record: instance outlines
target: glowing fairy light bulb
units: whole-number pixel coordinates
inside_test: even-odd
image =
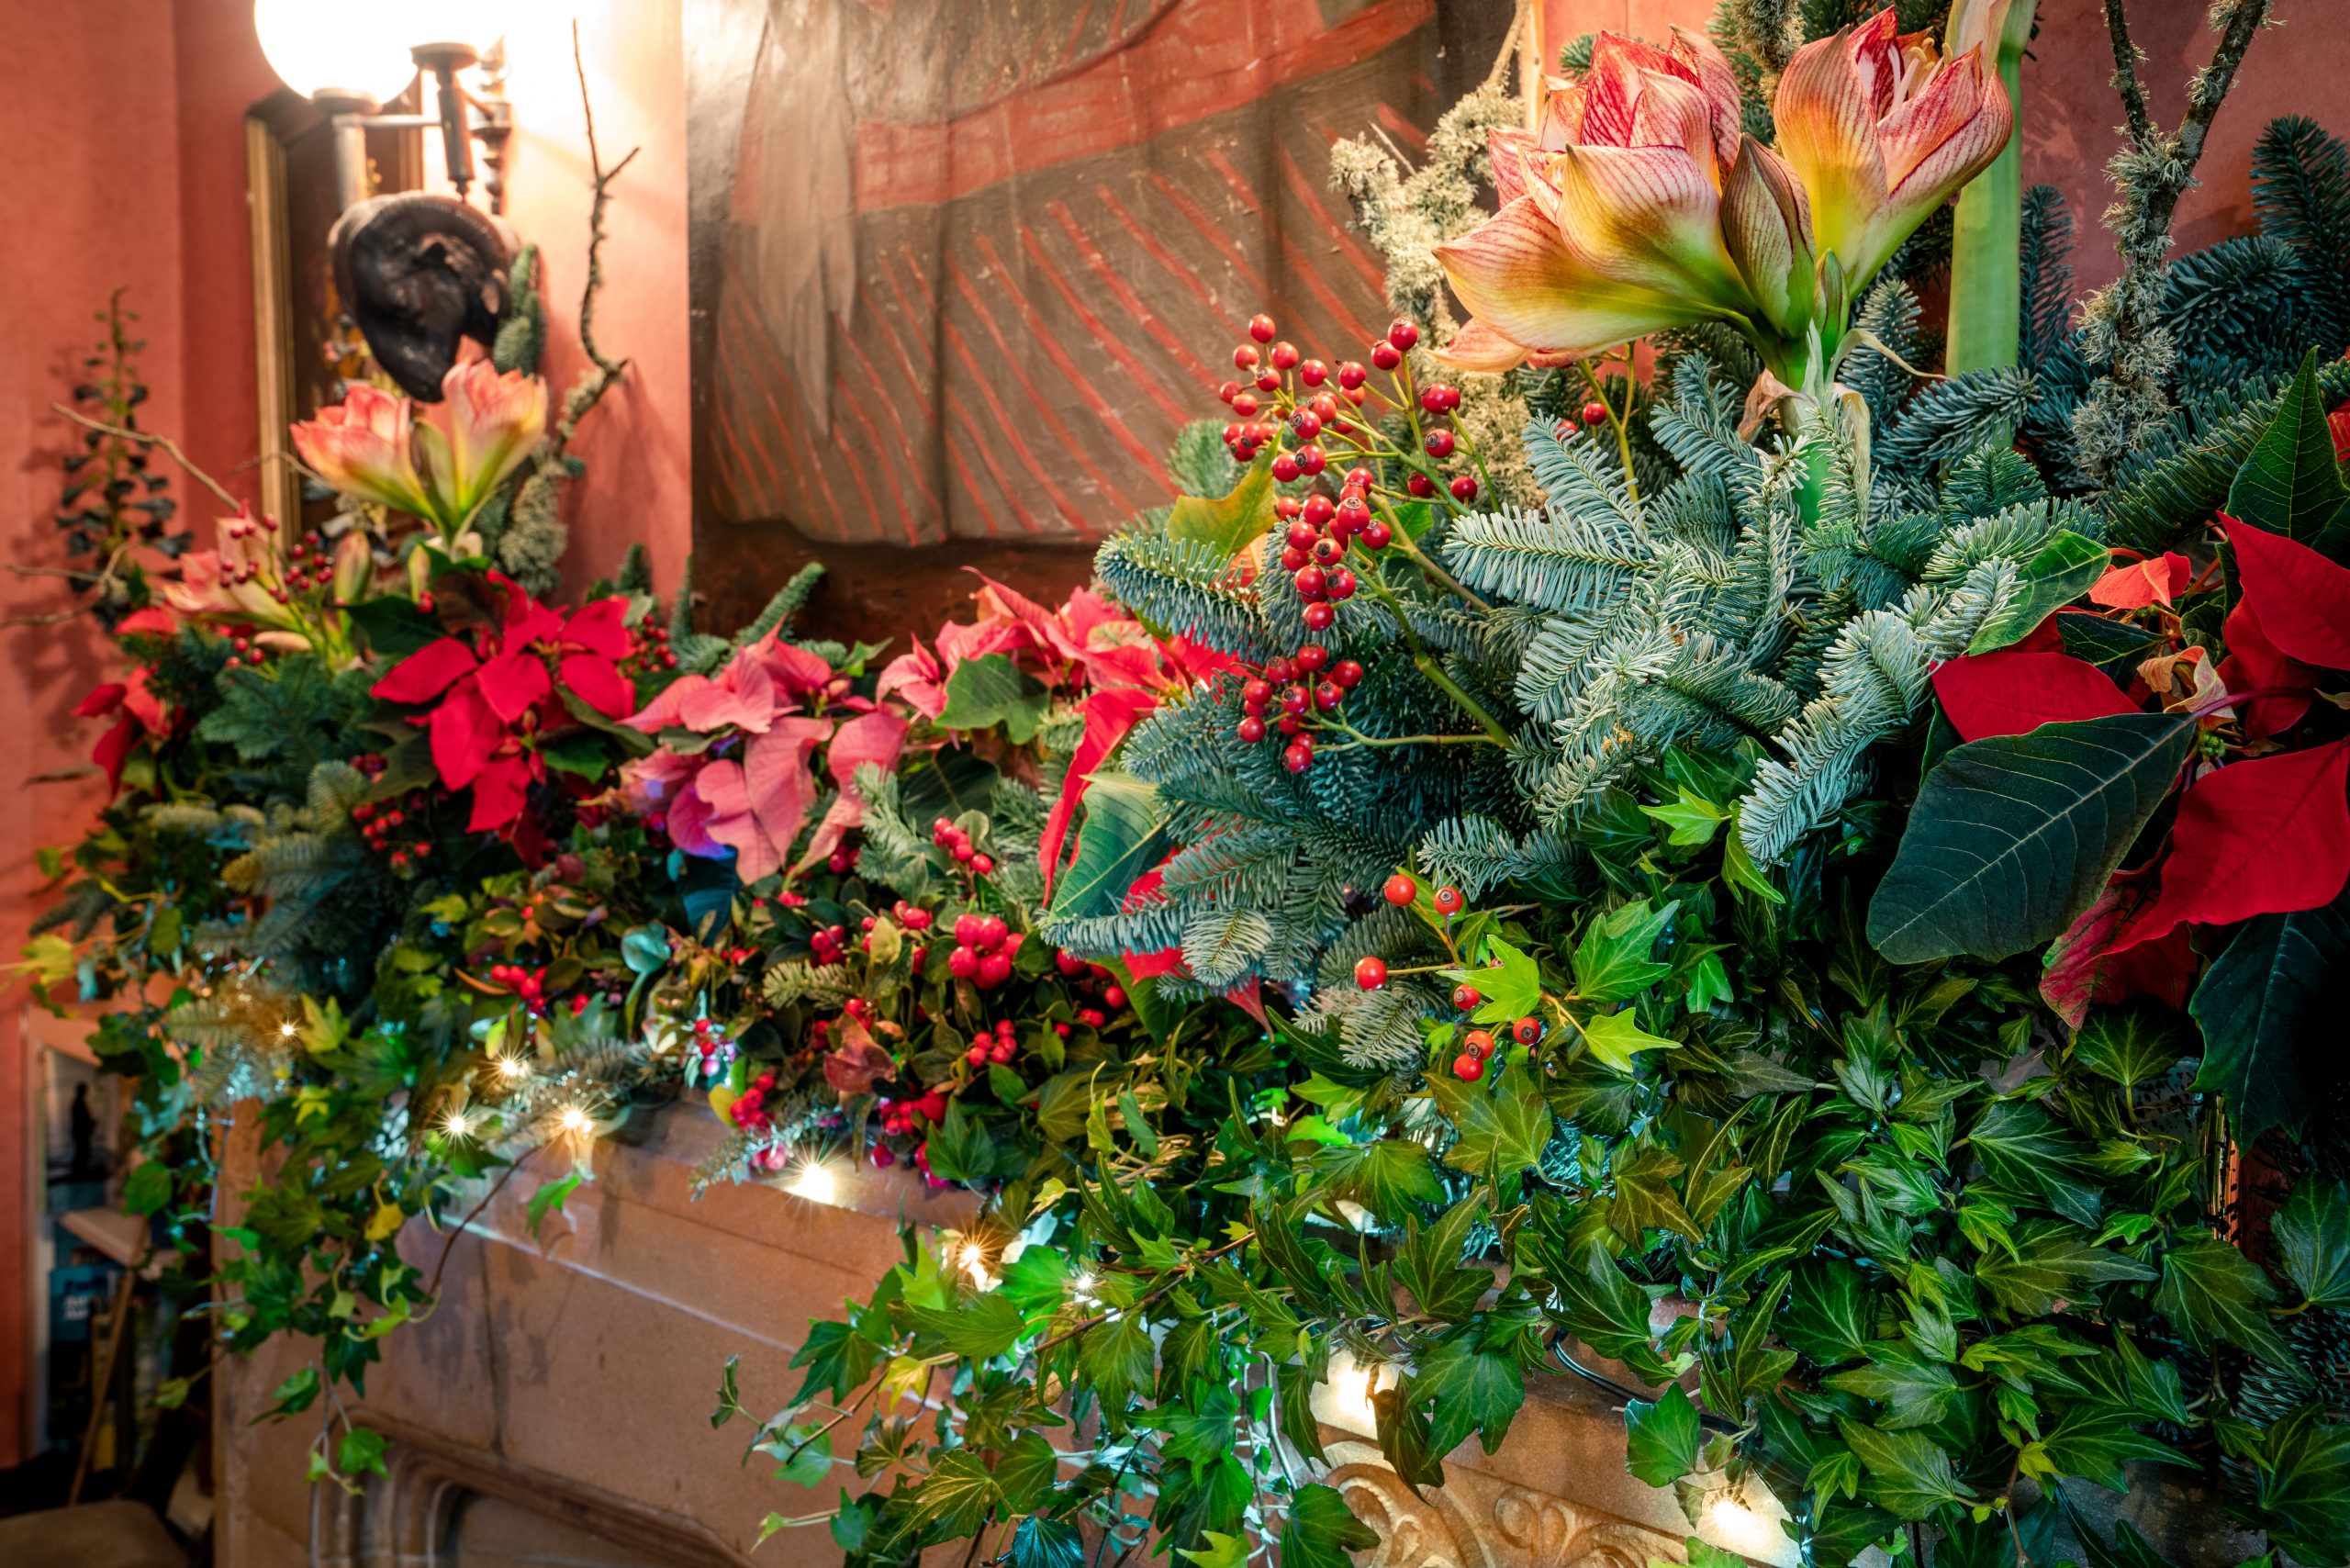
[[[585,1135],[592,1126],[592,1120],[586,1111],[579,1106],[572,1105],[565,1108],[559,1114],[557,1119],[560,1129],[565,1134],[575,1137]]]
[[[1326,1383],[1332,1422],[1366,1433],[1377,1431],[1377,1417],[1373,1396],[1384,1387],[1391,1370],[1383,1364],[1366,1368],[1343,1350],[1330,1360]]]
[[[289,1020],[281,1024],[278,1031],[281,1038],[291,1040],[298,1035],[298,1026],[293,1022]]]
[[[442,1126],[444,1136],[453,1140],[464,1139],[472,1135],[472,1124],[465,1111],[461,1108],[453,1108],[444,1114]]]
[[[815,1203],[830,1205],[835,1204],[837,1197],[837,1181],[833,1171],[823,1162],[811,1160],[802,1166],[800,1172],[788,1190],[797,1195]]]
[[[1753,1561],[1791,1566],[1798,1561],[1792,1539],[1780,1526],[1786,1511],[1768,1490],[1735,1481],[1722,1485],[1707,1497],[1698,1514],[1699,1534],[1704,1540]]]
[[[501,1056],[496,1058],[496,1069],[500,1078],[509,1083],[517,1082],[527,1074],[527,1064],[518,1056]]]

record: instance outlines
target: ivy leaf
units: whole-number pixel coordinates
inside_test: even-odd
[[[2080,1477],[2113,1491],[2125,1493],[2130,1489],[2121,1465],[2130,1459],[2185,1466],[2189,1462],[2175,1450],[2137,1429],[2140,1413],[2110,1406],[2076,1405],[2066,1409],[2055,1426],[2025,1450],[2024,1471],[2052,1480],[2066,1476]]]
[[[1959,745],[1926,778],[1896,857],[1870,905],[1867,936],[1885,957],[1897,963],[1922,963],[1964,953],[1989,958],[2006,958],[2054,938],[2090,905],[2168,791],[2192,747],[2199,722],[2186,715],[2133,713],[2042,727],[2025,734],[1996,737]]]
[[[1025,1317],[1019,1305],[1000,1291],[973,1295],[956,1305],[941,1307],[909,1305],[906,1309],[920,1330],[937,1337],[948,1350],[965,1359],[984,1360],[1009,1353],[1026,1328]]]
[[[575,1170],[557,1180],[543,1183],[532,1194],[526,1205],[526,1223],[529,1235],[536,1238],[543,1222],[550,1213],[560,1213],[566,1199],[582,1182],[582,1175]]]
[[[2350,1184],[2327,1181],[2313,1173],[2304,1177],[2275,1216],[2272,1226],[2285,1271],[2300,1292],[2304,1307],[2336,1309],[2350,1305]]]
[[[1616,1193],[1609,1210],[1609,1224],[1627,1242],[1637,1243],[1643,1231],[1651,1228],[1672,1229],[1700,1242],[1705,1235],[1684,1207],[1671,1182],[1684,1170],[1683,1161],[1665,1148],[1646,1143],[1619,1155],[1611,1171]]]
[[[2033,632],[2048,616],[2080,596],[2108,570],[2111,564],[2110,551],[2104,545],[2071,531],[2059,531],[2018,571],[2016,589],[1998,610],[1983,621],[1966,651],[1969,655],[1984,655],[2017,643]]]
[[[1383,1138],[1368,1144],[1347,1144],[1325,1148],[1314,1157],[1314,1169],[1327,1181],[1332,1196],[1350,1198],[1383,1219],[1393,1223],[1412,1213],[1415,1203],[1434,1204],[1445,1198],[1444,1185],[1427,1147],[1410,1138]]]
[[[1974,1494],[1957,1479],[1948,1452],[1923,1434],[1907,1431],[1887,1432],[1840,1417],[1836,1426],[1872,1479],[1864,1490],[1871,1500],[1903,1520],[1921,1521],[1942,1505],[1968,1501]]]
[[[911,1523],[916,1530],[934,1527],[941,1537],[957,1537],[977,1534],[1001,1494],[985,1458],[971,1449],[955,1449],[941,1456],[928,1477],[913,1494]]]
[[[347,1428],[337,1447],[336,1469],[345,1479],[364,1474],[388,1475],[384,1458],[386,1440],[381,1433],[364,1426],[352,1426]]]
[[[1684,1391],[1676,1384],[1670,1387],[1652,1404],[1633,1400],[1626,1403],[1627,1471],[1651,1486],[1666,1487],[1695,1469],[1701,1429],[1698,1415]]]
[[[2154,1279],[2155,1271],[2128,1257],[2092,1245],[2083,1228],[2063,1220],[2036,1216],[2017,1223],[2009,1236],[2010,1249],[1987,1250],[1975,1265],[1975,1280],[1990,1294],[2004,1316],[2013,1319],[2038,1318],[2053,1311],[2058,1299],[2077,1300],[2094,1284]]]
[[[1445,978],[1475,987],[1483,999],[1473,1016],[1478,1023],[1505,1024],[1537,1012],[1542,1000],[1539,967],[1532,958],[1499,936],[1487,936],[1482,947],[1486,965],[1473,969],[1452,969],[1442,971]]]
[[[1653,911],[1645,900],[1623,905],[1590,923],[1572,956],[1577,994],[1587,1002],[1605,1002],[1626,1000],[1635,996],[1671,972],[1671,965],[1651,958],[1657,938],[1670,927],[1679,906],[1676,901]]]
[[[1230,492],[1221,498],[1181,497],[1172,504],[1165,526],[1166,536],[1176,541],[1206,543],[1226,558],[1235,554],[1270,528],[1275,517],[1275,486],[1270,470],[1271,452],[1261,454]]]
[[[1648,1331],[1649,1300],[1625,1275],[1604,1246],[1594,1241],[1583,1254],[1582,1269],[1562,1268],[1551,1279],[1561,1299],[1561,1319],[1575,1337],[1602,1355],[1620,1361],[1645,1383],[1669,1383],[1677,1373],[1656,1354]]]
[[[1121,1415],[1136,1394],[1150,1387],[1154,1367],[1154,1346],[1147,1327],[1136,1313],[1128,1312],[1087,1332],[1080,1342],[1080,1371],[1095,1386],[1105,1412]]]
[[[168,1204],[173,1195],[173,1186],[169,1165],[162,1159],[148,1159],[135,1167],[124,1182],[122,1203],[128,1214],[143,1217],[156,1214]]]
[[[2270,1322],[2266,1305],[2276,1299],[2277,1291],[2266,1273],[2233,1246],[2210,1234],[2198,1234],[2177,1240],[2163,1256],[2161,1282],[2153,1304],[2199,1350],[2218,1341],[2231,1343],[2300,1380],[2307,1376]]]
[[[1587,1015],[1581,1025],[1583,1038],[1593,1057],[1618,1071],[1628,1074],[1633,1071],[1633,1056],[1647,1049],[1678,1049],[1683,1042],[1647,1032],[1639,1026],[1632,1007],[1616,1013]]]
[[[1756,865],[1745,846],[1739,826],[1739,813],[1734,812],[1731,818],[1732,829],[1726,837],[1722,868],[1723,879],[1741,899],[1753,899],[1771,905],[1785,905],[1785,897]]]
[[[1445,1157],[1447,1165],[1504,1184],[1536,1164],[1553,1127],[1551,1112],[1525,1073],[1506,1073],[1489,1076],[1483,1085],[1460,1085],[1456,1081],[1438,1080],[1438,1095],[1459,1135]]]
[[[2268,1428],[2260,1454],[2257,1522],[2267,1529],[2273,1542],[2304,1562],[2339,1562],[2350,1556],[2350,1428],[2322,1423],[2321,1406],[2310,1403],[2294,1410]]]
[[[1281,1536],[1281,1568],[1352,1568],[1351,1552],[1368,1550],[1379,1544],[1378,1533],[1352,1515],[1340,1493],[1326,1484],[1311,1484],[1298,1487],[1290,1500],[1287,1518]]]
[[[1396,1258],[1395,1275],[1425,1315],[1448,1322],[1465,1317],[1494,1282],[1492,1275],[1483,1269],[1460,1266],[1467,1236],[1484,1208],[1482,1200],[1473,1196],[1453,1205],[1431,1226],[1423,1230],[1416,1219],[1406,1219],[1404,1239]]]
[[[2202,1033],[2202,1057],[2195,1087],[2222,1094],[2241,1137],[2248,1142],[2273,1126],[2299,1132],[2316,1100],[2305,1088],[2310,1052],[2333,1026],[2350,982],[2350,888],[2328,905],[2295,913],[2261,914],[2241,924],[2199,981],[2188,1009]]]
[[[1433,1399],[1428,1444],[1434,1453],[1449,1452],[1475,1430],[1487,1455],[1496,1452],[1525,1397],[1526,1378],[1514,1359],[1483,1348],[1474,1331],[1453,1334],[1423,1354],[1418,1367],[1406,1384],[1402,1397],[1416,1407]]]
[[[2143,1009],[2098,1009],[2082,1026],[2074,1045],[2074,1058],[2083,1068],[2131,1090],[2163,1076],[2192,1047],[2174,1017]]]
[[[1835,1367],[1865,1355],[1871,1343],[1870,1320],[1872,1314],[1867,1283],[1858,1268],[1840,1260],[1815,1258],[1796,1266],[1786,1309],[1777,1327],[1781,1338],[1822,1367]]]
[[[1670,829],[1667,844],[1679,846],[1696,846],[1707,844],[1730,813],[1727,810],[1684,789],[1678,790],[1676,801],[1662,806],[1640,806],[1641,812]]]
[[[2231,486],[2225,510],[2232,516],[2311,546],[2337,559],[2344,558],[2350,536],[2350,487],[2345,487],[2316,375],[2316,353],[2312,350]]]
[[[1177,1553],[1201,1568],[1247,1568],[1250,1554],[1246,1538],[1212,1531],[1203,1531],[1202,1539],[1208,1544],[1203,1549],[1177,1548]],[[1018,1562],[1015,1557],[1015,1568],[1032,1568],[1029,1564]]]
[[[1048,689],[1040,682],[1019,668],[1007,654],[994,653],[963,660],[946,685],[946,706],[937,722],[942,728],[958,731],[990,730],[1001,725],[1013,744],[1024,745],[1034,738],[1052,701]]]
[[[1989,1105],[1968,1137],[1968,1144],[1997,1184],[2019,1193],[2040,1192],[2056,1211],[2082,1225],[2094,1226],[2101,1217],[2099,1193],[2085,1167],[2083,1146],[2038,1104],[2022,1101],[2004,1101]]]
[[[993,1473],[1009,1511],[1028,1513],[1043,1506],[1051,1497],[1061,1458],[1041,1433],[1032,1430],[1023,1434],[1006,1448],[995,1463]]]
[[[1966,1400],[1951,1368],[1930,1360],[1905,1345],[1882,1340],[1867,1347],[1868,1361],[1860,1367],[1830,1375],[1823,1380],[1828,1386],[1885,1405],[1886,1412],[1877,1424],[1884,1430],[1901,1430],[1935,1425],[1962,1409]]]

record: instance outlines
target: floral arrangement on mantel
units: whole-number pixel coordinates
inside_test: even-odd
[[[2259,233],[2169,261],[2167,217],[2266,6],[2237,0],[2178,128],[2154,124],[2111,3],[2131,143],[2114,163],[2124,277],[2074,313],[2061,204],[2020,186],[2009,133],[2031,0],[1858,15],[1731,0],[1710,38],[1579,40],[1529,126],[1497,78],[1444,118],[1418,170],[1344,143],[1333,166],[1388,262],[1395,325],[1356,363],[1307,360],[1260,317],[1235,350],[1225,425],[1188,433],[1172,464],[1189,493],[1103,545],[1095,591],[1054,610],[983,583],[975,617],[897,656],[792,638],[805,577],[732,638],[696,631],[689,587],[664,605],[634,563],[569,610],[544,603],[577,394],[550,437],[527,288],[513,327],[428,410],[362,388],[298,439],[345,509],[320,538],[240,517],[166,582],[128,577],[115,631],[135,663],[104,754],[120,786],[30,964],[117,1003],[97,1043],[139,1080],[151,1153],[131,1191],[200,1251],[214,1108],[250,1096],[274,1158],[220,1267],[229,1349],[290,1327],[321,1345],[278,1408],[331,1405],[432,1292],[391,1246],[407,1218],[458,1219],[482,1175],[534,1170],[543,1215],[627,1106],[704,1092],[731,1133],[707,1174],[823,1191],[834,1160],[904,1163],[982,1202],[803,1343],[801,1387],[751,1440],[815,1501],[767,1528],[821,1523],[856,1563],[963,1542],[966,1560],[1064,1568],[1155,1554],[1320,1568],[1374,1540],[1324,1481],[1315,1396],[1357,1401],[1406,1483],[1439,1486],[1452,1449],[1503,1444],[1538,1372],[1583,1377],[1623,1400],[1630,1473],[1681,1497],[1709,1565],[1772,1541],[1825,1565],[1876,1547],[1955,1563],[2158,1564],[2167,1543],[2082,1512],[2090,1492],[2203,1485],[2280,1561],[2350,1561],[2350,1154],[2327,1014],[2350,967],[2350,501],[2333,406],[2350,392],[2350,151],[2304,119],[2272,125],[2255,160]],[[368,1429],[330,1417],[316,1467],[345,1476],[380,1461]],[[1947,325],[1923,323],[1917,284],[1947,275]],[[746,1414],[730,1366],[715,1419]]]

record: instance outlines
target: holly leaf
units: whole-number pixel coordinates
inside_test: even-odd
[[[1954,748],[1924,781],[1897,853],[1871,902],[1868,938],[1886,958],[1918,964],[1964,953],[1997,959],[2056,937],[2093,902],[2170,789],[2192,747],[2199,722],[2189,715],[2127,713],[1968,743]]]
[[[1441,971],[1446,979],[1473,986],[1483,999],[1472,1016],[1478,1023],[1506,1024],[1539,1011],[1541,1000],[1539,965],[1529,956],[1497,935],[1485,937],[1482,950],[1487,964],[1476,969],[1451,969]]]
[[[1275,485],[1270,470],[1272,453],[1269,450],[1259,454],[1231,491],[1220,498],[1184,496],[1174,500],[1163,531],[1169,539],[1209,544],[1223,556],[1231,557],[1271,528],[1275,518]]]
[[[1677,902],[1652,910],[1646,901],[1635,901],[1594,920],[1586,929],[1572,956],[1577,994],[1588,1002],[1607,1002],[1631,999],[1671,972],[1671,965],[1651,958],[1656,941],[1670,926],[1679,907]]]
[[[2304,1307],[2335,1309],[2350,1306],[2350,1184],[2311,1174],[2304,1177],[2274,1217],[2272,1226],[2284,1271],[2302,1294]]]
[[[1378,1533],[1352,1515],[1340,1493],[1326,1484],[1309,1484],[1297,1488],[1290,1500],[1287,1518],[1281,1535],[1281,1562],[1283,1568],[1352,1568],[1351,1552],[1368,1550],[1379,1544]]]
[[[2350,1556],[2350,1427],[2328,1425],[2321,1419],[2322,1406],[2311,1404],[2300,1406],[2268,1428],[2260,1451],[2257,1522],[2266,1529],[2273,1542],[2302,1562],[2340,1562]]]
[[[2277,1294],[2267,1275],[2233,1246],[2212,1235],[2198,1234],[2178,1239],[2163,1256],[2161,1282],[2153,1305],[2198,1349],[2207,1349],[2217,1340],[2232,1344],[2300,1381],[2308,1376],[2268,1319],[2267,1305]]]
[[[1639,1026],[1634,1009],[1628,1007],[1616,1013],[1586,1015],[1580,1027],[1592,1056],[1619,1072],[1628,1074],[1633,1071],[1633,1058],[1642,1050],[1679,1048],[1682,1042],[1649,1033]]]
[[[1483,1348],[1474,1330],[1454,1334],[1425,1352],[1402,1394],[1405,1402],[1416,1407],[1433,1400],[1428,1441],[1432,1453],[1447,1453],[1475,1430],[1487,1455],[1496,1452],[1525,1397],[1526,1379],[1515,1360]]]
[[[2016,587],[2002,605],[1981,623],[1966,651],[1969,655],[1986,654],[2019,642],[2033,632],[2047,617],[2079,597],[2107,571],[2112,561],[2107,546],[2070,531],[2058,531],[2017,574]]]
[[[1627,1429],[1627,1472],[1651,1486],[1668,1486],[1695,1468],[1697,1449],[1702,1430],[1698,1415],[1684,1391],[1676,1384],[1667,1388],[1656,1402],[1628,1401],[1624,1408]]]
[[[2305,1125],[2315,1098],[2308,1090],[2315,1048],[2333,1037],[2350,983],[2350,889],[2325,906],[2287,914],[2262,914],[2240,925],[2198,984],[2188,1007],[2202,1034],[2202,1057],[2195,1087],[2222,1094],[2240,1137],[2248,1142],[2273,1126],[2297,1132]]]
[[[1943,1505],[1969,1501],[1975,1494],[1957,1479],[1948,1452],[1922,1433],[1885,1431],[1840,1417],[1836,1426],[1871,1478],[1864,1489],[1869,1499],[1903,1520],[1920,1521]]]
[[[965,659],[952,673],[946,686],[946,706],[937,722],[945,729],[975,732],[1002,726],[1010,741],[1022,745],[1034,738],[1051,703],[1050,692],[1041,682],[1019,669],[1008,655],[998,653]]]
[[[2342,559],[2350,542],[2350,487],[2345,487],[2316,375],[2316,353],[2313,349],[2305,358],[2295,379],[2231,486],[2225,510],[2233,516]]]

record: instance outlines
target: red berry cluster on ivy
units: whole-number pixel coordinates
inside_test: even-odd
[[[430,857],[433,847],[430,837],[418,831],[426,800],[421,790],[411,790],[404,797],[380,801],[362,801],[351,808],[351,819],[371,852],[388,855],[388,864],[395,872],[406,872],[413,865]],[[368,753],[354,758],[352,766],[370,779],[380,778],[388,761],[380,754]],[[415,836],[403,836],[403,829]]]
[[[956,918],[952,932],[955,946],[946,955],[948,970],[956,979],[970,981],[982,991],[998,988],[1011,979],[1014,958],[1024,935],[1012,932],[1002,916],[966,913]]]

